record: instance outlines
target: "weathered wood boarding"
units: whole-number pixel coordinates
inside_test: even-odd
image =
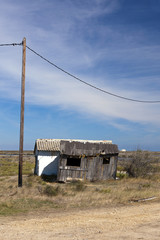
[[[118,147],[110,141],[99,141],[77,140],[68,140],[44,139],[37,139],[35,146],[35,151],[36,161],[35,172],[37,175],[46,174],[48,175],[53,174],[57,175],[57,181],[67,182],[65,181],[70,180],[76,179],[93,181],[100,180],[104,180],[116,177],[117,164],[118,158]],[[44,158],[45,153],[47,158],[42,159],[42,154]],[[48,164],[47,166],[46,161]]]

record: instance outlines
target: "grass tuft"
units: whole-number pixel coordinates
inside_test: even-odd
[[[55,196],[57,196],[61,191],[60,192],[60,187],[58,186],[55,187],[50,185],[48,185],[44,188],[43,193],[44,194],[50,197]]]
[[[84,182],[77,180],[79,181],[75,180],[76,181],[73,180],[70,184],[72,187],[73,191],[78,191],[76,192],[84,191],[86,188],[86,186]]]

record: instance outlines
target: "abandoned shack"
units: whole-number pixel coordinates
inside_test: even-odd
[[[112,141],[105,141],[83,140],[74,140],[52,139],[37,139],[35,143],[35,150],[34,148],[35,156],[35,173],[39,176],[43,174],[46,175],[57,175],[57,181],[67,182],[65,181],[70,180],[87,180],[91,181],[100,180],[104,180],[112,178],[116,178],[116,174],[118,157],[118,153],[119,151],[117,145],[113,144],[112,145]]]

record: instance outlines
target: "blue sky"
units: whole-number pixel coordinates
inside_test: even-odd
[[[15,42],[20,43],[25,36],[27,45],[51,61],[85,81],[111,92],[130,98],[145,100],[160,100],[160,7],[159,0],[83,0],[38,0],[32,1],[6,0],[0,2],[0,43],[10,43]],[[33,149],[35,140],[39,138],[58,138],[106,140],[111,140],[118,145],[120,149],[134,150],[138,148],[152,150],[160,150],[160,104],[146,104],[130,102],[107,95],[86,86],[56,69],[39,58],[27,49],[26,70],[26,94],[24,140],[24,149]],[[18,149],[19,143],[20,101],[22,58],[22,46],[0,47],[0,149]]]

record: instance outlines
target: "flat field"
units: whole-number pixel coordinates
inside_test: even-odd
[[[91,239],[160,239],[160,178],[159,171],[144,178],[130,178],[125,175],[123,169],[123,164],[131,159],[131,153],[120,153],[120,159],[118,167],[120,174],[118,180],[112,180],[97,182],[72,182],[64,184],[55,182],[53,178],[43,178],[33,175],[34,167],[34,157],[32,152],[25,152],[23,168],[23,188],[17,188],[17,180],[18,159],[17,152],[0,152],[0,239],[20,239],[24,238],[29,239],[82,239],[86,240]],[[154,153],[152,163],[159,170],[159,153]]]

